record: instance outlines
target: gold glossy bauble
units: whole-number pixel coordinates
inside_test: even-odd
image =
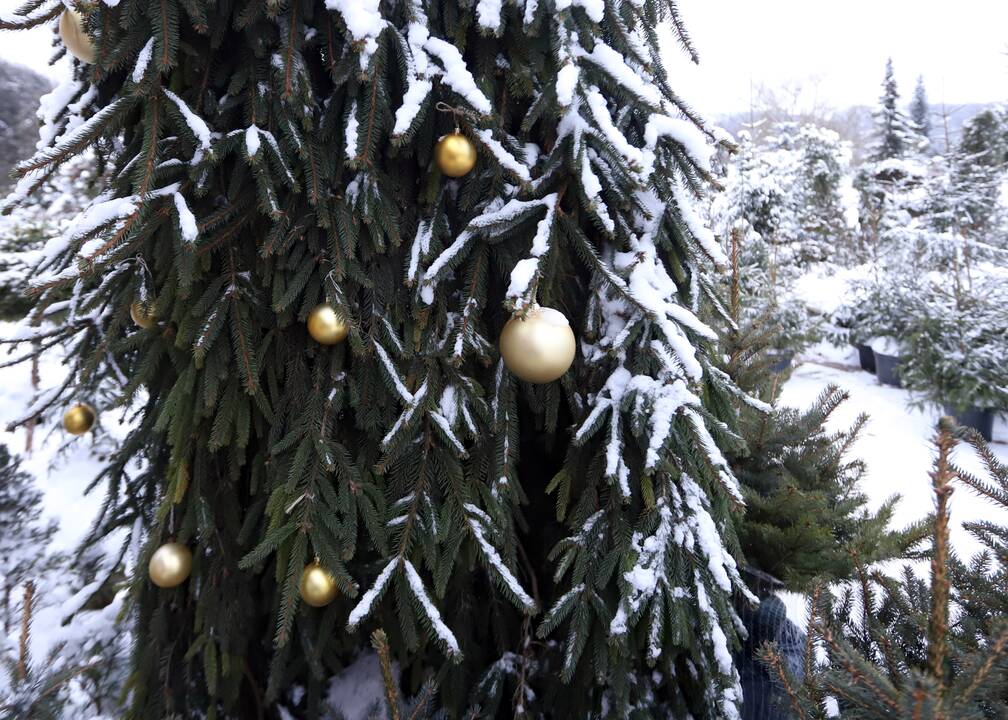
[[[148,329],[152,328],[157,324],[156,317],[153,305],[144,303],[140,301],[135,301],[130,308],[130,314],[132,319],[137,326],[144,329]]]
[[[312,607],[324,607],[333,601],[338,593],[335,578],[316,561],[306,566],[303,571],[300,582],[300,594],[304,601]]]
[[[59,18],[59,33],[68,51],[80,61],[89,64],[94,62],[96,55],[94,43],[84,30],[83,21],[79,13],[72,9],[66,9]]]
[[[462,177],[473,169],[477,160],[477,150],[472,141],[464,135],[456,131],[440,138],[435,149],[435,160],[442,173],[447,176],[454,178]]]
[[[149,562],[148,570],[151,581],[160,588],[173,588],[183,583],[189,577],[192,567],[192,553],[188,547],[179,543],[172,542],[161,545],[153,554]]]
[[[575,336],[565,316],[558,311],[551,308],[535,306],[523,317],[516,315],[507,322],[501,333],[499,342],[500,352],[505,364],[511,372],[521,379],[533,383],[548,383],[561,377],[573,363],[576,350]]]
[[[69,408],[65,413],[63,417],[63,425],[65,430],[69,433],[76,436],[84,435],[92,429],[97,419],[97,412],[93,407],[85,403],[77,403]]]
[[[348,333],[348,325],[335,311],[330,305],[323,303],[313,308],[308,315],[307,322],[308,332],[315,341],[324,345],[334,345],[344,340]]]

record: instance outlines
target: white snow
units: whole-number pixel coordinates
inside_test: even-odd
[[[443,621],[440,613],[426,592],[421,578],[412,563],[408,560],[403,560],[402,564],[405,570],[411,590],[423,609],[429,620],[432,628],[435,633],[449,650],[449,654],[453,656],[459,656],[461,652],[456,637]]]
[[[382,16],[380,8],[380,0],[326,0],[325,4],[327,9],[339,12],[349,33],[359,48],[360,67],[362,71],[367,70],[371,58],[378,47],[377,38],[385,28],[386,22]]]
[[[247,155],[251,158],[258,154],[261,146],[260,136],[258,127],[254,124],[248,127],[245,132],[245,144]]]
[[[176,105],[199,144],[199,148],[193,158],[193,163],[198,162],[211,147],[212,133],[204,120],[195,114],[181,98],[168,89],[162,89],[163,93]]]
[[[173,196],[174,202],[179,219],[180,229],[183,241],[190,244],[195,242],[198,237],[198,225],[195,217],[189,208],[184,198],[180,193],[176,192]]]
[[[359,654],[352,663],[331,679],[326,697],[329,708],[346,720],[368,720],[375,709],[382,710],[385,706],[385,692],[379,657],[374,651],[368,650]],[[398,681],[400,670],[397,662],[392,662],[393,677]]]
[[[150,62],[152,56],[154,41],[152,36],[139,52],[138,57],[131,76],[132,81],[137,85],[142,81]]]
[[[399,566],[399,561],[396,557],[388,563],[376,579],[374,583],[363,595],[348,617],[347,628],[352,631],[370,614],[375,602],[382,596],[394,570]]]
[[[478,87],[461,54],[456,46],[441,39],[432,37],[427,39],[424,45],[425,50],[436,57],[442,64],[444,71],[443,80],[448,85],[477,111],[485,115],[492,115],[492,106],[489,100]]]

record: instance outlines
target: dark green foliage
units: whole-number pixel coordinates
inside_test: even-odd
[[[930,108],[924,83],[923,76],[919,76],[915,88],[913,97],[909,108],[910,118],[914,128],[928,144],[930,144],[931,130],[931,123]]]
[[[875,137],[871,150],[871,160],[880,161],[901,158],[919,148],[920,139],[899,107],[899,92],[894,75],[893,64],[891,58],[887,60],[882,94],[879,100],[879,106],[875,112]]]
[[[193,578],[172,591],[156,589],[140,572],[131,581],[136,643],[125,718],[320,718],[328,683],[360,653],[372,626],[384,627],[404,698],[422,698],[436,679],[440,709],[449,716],[588,716],[602,711],[646,717],[731,715],[740,698],[729,651],[738,638],[731,596],[745,592],[733,558],[740,553],[731,518],[742,498],[718,448],[737,447],[733,384],[715,368],[716,334],[696,320],[716,304],[712,267],[722,256],[687,207],[712,180],[695,148],[715,137],[671,91],[662,65],[655,26],[677,15],[672,2],[608,0],[598,16],[589,7],[541,2],[525,14],[508,2],[495,29],[471,3],[441,2],[125,0],[87,8],[86,27],[100,38],[97,64],[75,71],[98,88],[80,127],[18,167],[26,183],[36,182],[86,147],[95,147],[106,193],[72,232],[53,242],[32,283],[40,298],[22,342],[75,342],[70,383],[49,397],[43,412],[79,393],[101,399],[102,410],[135,409],[137,423],[99,480],[108,492],[97,535],[141,526],[147,540],[138,568],[170,537],[194,548]],[[582,342],[573,369],[545,387],[522,384],[500,363],[494,341],[511,312],[536,300],[565,313]],[[457,124],[479,144],[479,163],[470,176],[450,182],[431,163],[433,146]],[[322,611],[301,604],[296,591],[301,568],[315,556],[336,576],[341,596]],[[326,300],[351,326],[348,340],[332,349],[312,343],[303,326],[306,313]],[[137,300],[152,304],[160,324],[147,332],[133,328],[127,310]],[[557,75],[576,64],[582,73],[567,98],[557,97]],[[72,292],[62,326],[42,323],[46,310]],[[626,74],[608,70],[606,48],[627,59]],[[524,285],[509,276],[520,261],[534,270]],[[44,0],[24,10],[55,17]],[[418,102],[399,127],[405,96]]]
[[[863,460],[851,458],[851,450],[868,419],[861,415],[849,429],[836,431],[826,428],[833,414],[849,396],[837,387],[828,387],[808,409],[740,405],[741,433],[746,442],[746,451],[731,458],[732,465],[745,490],[747,511],[739,520],[739,538],[749,564],[781,580],[789,591],[807,592],[817,580],[839,581],[850,576],[858,563],[901,557],[925,535],[923,523],[898,532],[888,529],[898,497],[889,498],[876,512],[866,510],[868,498],[859,488],[865,472]],[[774,358],[765,352],[773,337],[774,326],[755,323],[728,334],[727,348],[729,360],[726,370],[742,389],[764,402],[775,404],[781,384],[781,377],[769,371]]]
[[[951,463],[951,452],[957,441],[944,420],[936,438],[938,452],[932,477],[937,510],[931,524],[932,541],[930,582],[921,579],[910,566],[896,577],[859,565],[857,579],[835,599],[826,588],[815,591],[810,604],[810,636],[804,680],[799,682],[781,660],[780,652],[770,644],[764,648],[763,658],[774,671],[790,699],[790,709],[794,718],[830,718],[828,697],[838,704],[841,717],[862,720],[897,718],[909,720],[994,720],[1008,714],[1008,627],[1006,623],[1004,538],[1008,536],[1008,529],[992,523],[971,523],[969,529],[987,549],[967,564],[956,558],[949,545],[949,503],[955,477],[990,499],[1002,512],[1008,509],[1008,469],[995,458],[976,434],[966,436],[985,465],[985,479],[968,475]],[[827,661],[821,665],[814,659],[816,643],[825,649]]]

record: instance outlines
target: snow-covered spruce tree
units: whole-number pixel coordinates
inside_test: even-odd
[[[799,165],[796,180],[797,226],[797,241],[802,259],[806,261],[823,261],[837,251],[847,249],[849,245],[850,235],[844,213],[844,204],[841,195],[841,187],[849,162],[849,150],[834,131],[812,125],[803,125],[798,135],[799,153]]]
[[[930,109],[923,77],[919,75],[909,109],[913,129],[922,137],[925,147],[930,146],[931,130],[931,122]]]
[[[426,1],[310,0],[235,3],[200,0],[123,0],[79,7],[96,46],[94,65],[76,64],[43,131],[51,142],[21,166],[16,201],[72,155],[94,147],[106,189],[46,250],[34,282],[40,302],[14,341],[69,346],[72,372],[68,384],[46,390],[32,414],[81,398],[134,411],[137,425],[103,473],[109,497],[97,533],[123,528],[145,540],[141,568],[157,546],[172,539],[193,549],[192,576],[175,589],[159,589],[140,571],[132,581],[136,652],[126,717],[317,717],[330,679],[366,648],[368,631],[385,630],[404,698],[414,696],[433,677],[448,716],[559,716],[738,717],[739,685],[731,654],[738,626],[731,597],[744,592],[733,558],[738,549],[730,516],[742,497],[719,447],[736,446],[732,383],[712,364],[716,334],[696,318],[715,302],[711,270],[725,258],[690,205],[708,186],[712,133],[674,94],[661,63],[655,26],[669,20],[684,47],[692,51],[673,2],[627,0]],[[537,386],[520,382],[499,359],[495,338],[513,312],[526,313],[536,301],[564,312],[580,339],[574,364],[559,381]],[[458,181],[443,177],[432,162],[434,144],[457,126],[479,147],[476,168]],[[314,556],[334,579],[340,596],[323,610],[298,601],[299,575]],[[320,301],[330,303],[350,329],[347,341],[330,348],[311,340],[304,318]],[[59,1],[33,0],[2,27],[50,24],[64,11]],[[139,318],[149,329],[134,328],[129,310],[139,300]]]
[[[894,75],[893,63],[890,57],[886,64],[885,75],[878,107],[873,113],[875,125],[875,137],[869,149],[870,158],[875,161],[900,158],[917,149],[920,142],[910,121],[899,107],[899,91]]]

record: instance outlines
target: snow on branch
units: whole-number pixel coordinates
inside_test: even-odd
[[[588,53],[579,47],[576,56],[593,64],[600,68],[618,84],[630,93],[646,103],[657,108],[661,106],[662,98],[658,88],[653,84],[646,81],[641,75],[640,71],[634,69],[627,65],[623,56],[601,40],[596,40],[592,52]]]
[[[173,194],[174,204],[178,215],[180,231],[183,241],[189,244],[194,243],[198,237],[198,227],[196,219],[194,215],[189,208],[183,196],[178,191]]]
[[[175,104],[198,143],[198,148],[192,159],[194,164],[200,161],[205,153],[209,152],[211,148],[212,133],[204,120],[195,114],[179,96],[167,89],[162,89],[163,94]]]
[[[467,518],[469,525],[482,552],[487,561],[507,587],[512,595],[520,602],[522,609],[528,612],[535,611],[536,603],[527,593],[506,565],[495,547],[486,539],[483,524],[488,524],[487,530],[491,530],[489,517],[481,510],[474,505],[467,503],[464,507],[469,514]]]
[[[390,578],[399,565],[401,559],[395,558],[386,565],[373,584],[363,595],[348,617],[347,628],[353,630],[370,614],[374,605],[383,594]]]
[[[539,274],[539,266],[542,258],[546,256],[550,248],[550,240],[555,223],[558,198],[558,193],[551,193],[537,202],[546,208],[546,214],[537,225],[536,233],[533,239],[530,253],[531,257],[519,261],[511,271],[510,282],[506,295],[508,301],[518,308],[532,299],[528,297],[535,285],[535,281]]]
[[[531,178],[529,168],[523,163],[518,160],[498,141],[494,138],[491,130],[487,129],[483,129],[476,132],[482,142],[491,152],[502,166],[511,172],[524,182],[530,182]]]
[[[425,50],[436,57],[441,63],[444,69],[443,80],[450,87],[476,110],[484,115],[492,115],[492,105],[484,93],[479,89],[460,52],[455,45],[438,38],[428,38],[424,45]]]
[[[461,656],[461,651],[456,637],[444,622],[438,610],[427,593],[422,580],[412,563],[404,558],[402,562],[411,590],[423,609],[430,623],[432,629],[452,656],[458,660]]]
[[[131,76],[133,83],[139,85],[143,79],[152,57],[154,43],[154,39],[152,36],[139,52],[138,57]]]
[[[335,11],[341,15],[348,32],[359,49],[359,58],[361,71],[366,70],[374,53],[378,49],[377,39],[386,26],[386,22],[382,16],[380,8],[380,0],[326,0],[325,5],[328,10]]]

